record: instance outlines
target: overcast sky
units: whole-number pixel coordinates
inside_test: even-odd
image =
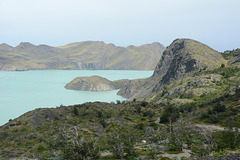
[[[159,42],[166,46],[170,44],[175,38],[190,38],[202,42],[219,51],[236,49],[234,48],[240,48],[240,0],[0,0],[0,43],[6,43],[10,45],[15,46],[22,42],[29,42],[35,44],[45,44],[53,46],[58,46],[70,43],[89,40],[98,41],[103,41],[106,43],[113,43],[118,46],[139,45],[155,42]]]

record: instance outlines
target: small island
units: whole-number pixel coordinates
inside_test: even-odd
[[[89,91],[107,91],[119,89],[126,83],[130,80],[128,80],[126,79],[114,81],[111,81],[105,78],[98,76],[92,76],[90,77],[78,77],[72,80],[72,81],[65,85],[65,88],[68,89],[72,90]]]

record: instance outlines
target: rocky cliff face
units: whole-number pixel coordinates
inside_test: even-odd
[[[141,100],[150,100],[156,94],[166,85],[170,84],[176,80],[193,72],[193,71],[197,71],[213,69],[218,68],[223,64],[227,64],[227,61],[223,58],[221,54],[206,45],[194,40],[188,39],[177,39],[170,44],[163,53],[162,57],[156,67],[153,75],[139,85],[133,85],[131,84],[127,85],[119,91],[119,94],[128,98],[131,99],[135,98]]]
[[[105,44],[104,42],[94,41],[86,41],[84,42],[74,43],[59,47],[53,47],[45,45],[39,45],[37,46],[27,42],[21,42],[17,47],[12,47],[6,44],[0,44],[0,70],[25,70],[48,69],[80,69],[88,70],[86,69],[97,70],[105,69],[132,70],[153,70],[157,63],[161,57],[162,53],[165,49],[164,46],[157,42],[140,46],[118,47],[112,44]]]

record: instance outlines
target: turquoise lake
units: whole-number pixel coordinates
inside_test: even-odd
[[[132,79],[145,78],[150,77],[153,73],[153,71],[140,71],[118,70],[38,70],[36,71],[0,71],[0,125],[7,123],[11,119],[16,118],[22,114],[36,108],[40,108],[55,107],[62,105],[67,105],[80,104],[86,102],[102,101],[103,102],[116,102],[116,100],[126,100],[122,97],[117,95],[116,94],[118,90],[110,91],[95,92],[83,91],[67,90],[63,87],[73,79],[79,76],[89,76],[98,75],[106,78],[110,80],[128,79]]]

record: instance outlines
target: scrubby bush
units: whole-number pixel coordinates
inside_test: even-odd
[[[226,110],[226,106],[219,103],[218,103],[216,104],[215,104],[213,108],[213,112],[217,113],[224,112]]]
[[[125,159],[129,159],[127,158],[132,157],[136,156],[135,148],[134,147],[135,143],[139,140],[137,139],[140,138],[137,131],[133,128],[129,126],[128,126],[114,125],[116,126],[112,126],[110,134],[108,136],[108,144],[113,154],[116,158],[121,159],[123,158],[125,153],[126,153]]]
[[[61,137],[62,137],[61,141],[59,142],[60,148],[61,149],[63,154],[62,157],[64,159],[75,160],[79,160],[79,159],[83,160],[87,160],[91,159],[92,160],[96,160],[100,158],[100,149],[96,140],[97,139],[92,138],[88,139],[82,135],[75,127],[74,130],[67,132],[63,132]]]
[[[145,126],[143,123],[138,123],[140,124],[137,124],[133,127],[140,130],[144,130]]]
[[[163,123],[171,122],[171,123],[176,121],[179,117],[179,111],[176,107],[170,106],[168,107],[166,107],[163,112],[160,119],[160,122]]]
[[[147,117],[152,118],[155,114],[152,110],[148,110],[144,112],[143,111],[143,116],[145,117],[149,116]]]
[[[73,114],[77,116],[78,114],[79,116],[79,114],[78,110],[76,106],[74,106],[73,110]]]
[[[141,104],[144,108],[145,107],[148,105],[148,102],[144,101],[142,101]]]
[[[219,151],[225,149],[233,149],[231,150],[238,148],[239,148],[240,138],[239,132],[238,129],[237,130],[233,131],[235,130],[230,130],[218,131],[213,134],[214,138],[215,146],[216,151]]]
[[[168,147],[168,150],[171,151],[182,151],[183,145],[182,141],[176,134],[172,133],[173,134],[170,134],[168,146],[167,144]]]

